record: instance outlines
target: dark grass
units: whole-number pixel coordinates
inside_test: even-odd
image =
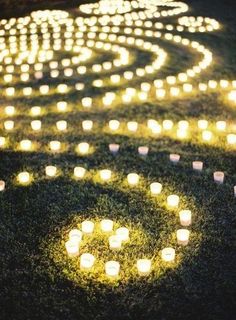
[[[1,263],[0,284],[0,320],[38,319],[58,320],[63,319],[79,319],[152,320],[193,319],[232,320],[236,318],[235,227],[236,202],[233,196],[233,187],[236,183],[236,151],[225,149],[222,144],[204,145],[197,140],[181,142],[168,138],[154,140],[145,133],[137,138],[123,134],[113,136],[97,128],[93,136],[74,129],[65,137],[57,137],[73,143],[86,140],[96,145],[96,153],[82,158],[72,152],[51,156],[44,148],[42,152],[23,153],[12,150],[1,151],[0,177],[9,181],[8,191],[0,194],[0,259]],[[122,223],[137,225],[147,237],[155,236],[146,254],[152,256],[152,251],[158,252],[177,223],[177,218],[170,219],[163,205],[163,201],[153,202],[147,194],[143,185],[137,190],[131,191],[126,187],[121,187],[121,179],[132,170],[142,174],[144,182],[161,181],[166,188],[164,195],[171,191],[182,195],[183,205],[193,210],[193,239],[187,249],[178,249],[179,254],[184,257],[176,268],[162,270],[159,276],[155,273],[147,280],[125,276],[119,286],[77,278],[68,265],[60,262],[65,256],[60,241],[70,227],[85,217],[110,217]],[[25,99],[5,102],[1,97],[1,106],[13,103],[23,111],[27,111],[27,106],[38,105],[47,106],[50,112],[44,120],[48,129],[46,135],[39,135],[37,139],[47,145],[53,134],[50,125],[60,119],[67,119],[75,125],[88,117],[103,124],[113,118],[128,120],[135,118],[140,123],[149,118],[181,120],[207,118],[212,121],[223,119],[235,122],[236,109],[225,101],[220,94],[199,95],[190,99],[153,103],[135,104],[102,111],[96,108],[90,112],[84,111],[60,116],[53,113],[58,96],[54,95],[49,98],[36,98],[32,101]],[[216,57],[215,67],[205,74],[205,78],[235,78],[236,66],[235,4],[225,1],[200,1],[189,1],[193,9],[191,14],[214,17],[224,24],[224,29],[214,34],[194,36],[211,49]],[[103,186],[93,179],[78,183],[70,177],[74,165],[84,165],[89,169],[110,168],[118,173],[118,182]],[[15,184],[15,175],[24,169],[33,170],[37,178],[31,186],[23,188]],[[49,182],[41,179],[44,166],[51,163],[58,165],[66,175]],[[173,60],[163,72],[177,71],[189,63],[188,59],[177,66],[179,49],[169,45]],[[21,125],[13,136],[20,140],[24,135],[21,130],[28,136],[32,134],[29,130],[30,116],[17,116]],[[226,174],[226,182],[222,187],[212,183],[212,175],[215,170],[223,170]],[[136,147],[147,144],[152,147],[147,160],[137,157]],[[191,162],[197,159],[204,161],[205,171],[199,175],[191,171]],[[121,153],[114,158],[108,151],[108,144],[114,140],[122,145]],[[181,153],[181,163],[175,167],[168,162],[168,155],[173,152]],[[75,107],[82,96],[74,93],[65,98]],[[134,64],[145,63],[143,53],[138,50],[138,60]],[[131,255],[145,249],[134,248]],[[92,77],[87,79],[88,85]]]

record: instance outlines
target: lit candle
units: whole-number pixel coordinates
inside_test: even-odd
[[[136,132],[138,128],[138,123],[134,121],[129,121],[127,124],[127,126],[128,130],[132,132]]]
[[[227,143],[231,145],[232,145],[236,144],[236,134],[228,134],[227,137]]]
[[[80,268],[83,270],[87,270],[91,269],[94,265],[95,261],[95,257],[91,254],[89,253],[85,253],[81,255],[80,260]]]
[[[226,127],[226,121],[218,121],[217,120],[216,125],[217,130],[221,131],[225,131]]]
[[[150,186],[151,194],[153,195],[157,195],[161,193],[162,189],[162,184],[157,182],[153,182]]]
[[[5,189],[5,181],[1,180],[0,181],[0,192],[4,191]]]
[[[32,144],[31,140],[23,140],[21,141],[20,142],[20,149],[25,151],[29,151],[31,149],[32,145]]]
[[[32,116],[39,116],[41,113],[41,107],[37,106],[33,106],[35,107],[32,107],[30,111]]]
[[[134,186],[138,184],[139,182],[139,175],[135,173],[131,173],[127,175],[128,184],[132,186]]]
[[[109,122],[109,126],[110,130],[115,131],[119,129],[120,123],[118,120],[110,120]]]
[[[77,148],[79,153],[83,155],[87,154],[89,151],[89,147],[90,147],[88,143],[86,142],[82,142],[80,143],[79,143]]]
[[[174,124],[173,125],[173,121],[169,120],[164,120],[163,122],[163,126],[164,130],[171,130]]]
[[[110,152],[114,154],[118,153],[120,145],[119,147],[119,144],[109,144],[109,148]]]
[[[63,101],[59,101],[57,104],[57,110],[61,112],[65,112],[67,109],[67,102]]]
[[[203,130],[207,129],[208,125],[208,121],[206,120],[198,120],[198,128],[202,130]]]
[[[4,126],[5,130],[9,130],[7,131],[13,130],[14,126],[14,121],[10,120],[8,120],[4,122]]]
[[[59,141],[50,141],[49,146],[52,152],[53,150],[55,152],[60,150],[61,148],[61,142]]]
[[[151,270],[151,260],[147,259],[139,259],[137,262],[137,266],[138,272],[140,276],[146,276],[150,274]]]
[[[177,208],[179,204],[179,200],[180,200],[178,195],[169,195],[167,198],[167,205],[172,208]]]
[[[168,247],[166,248],[164,248],[161,253],[162,259],[163,261],[168,262],[173,262],[175,258],[175,249]]]
[[[111,174],[112,174],[111,170],[105,169],[104,170],[100,170],[100,177],[103,181],[107,181],[111,179]]]
[[[76,229],[72,229],[69,233],[69,239],[73,241],[81,242],[82,238],[82,232],[80,230]]]
[[[212,136],[213,136],[211,131],[207,130],[204,130],[202,133],[202,139],[205,141],[209,142],[212,138]]]
[[[57,121],[56,124],[57,130],[62,131],[66,131],[67,129],[67,121],[63,120],[59,120],[61,121]]]
[[[179,162],[180,158],[180,155],[176,154],[170,154],[169,157],[171,162],[175,164]]]
[[[41,130],[41,121],[39,120],[34,120],[31,122],[31,126],[34,131],[38,131]]]
[[[148,152],[149,152],[149,148],[146,146],[140,146],[139,148],[138,146],[138,151],[139,155],[143,156],[147,156]]]
[[[86,170],[85,168],[81,167],[75,167],[74,170],[74,176],[79,179],[81,179],[85,176]]]
[[[105,271],[107,276],[112,277],[117,277],[119,274],[120,269],[120,265],[119,262],[115,261],[109,261],[105,263]]]
[[[189,240],[189,236],[190,234],[189,230],[185,229],[178,229],[177,232],[177,241],[179,245],[187,246],[186,245],[188,244]]]
[[[86,234],[89,234],[93,233],[94,227],[94,223],[91,221],[86,220],[84,221],[83,221],[81,225],[82,227],[82,232]]]
[[[122,245],[122,240],[120,236],[116,235],[113,235],[109,237],[109,246],[111,250],[120,250]]]
[[[57,173],[57,167],[53,166],[46,166],[45,171],[47,176],[50,177],[55,177]]]
[[[92,105],[92,98],[88,97],[86,97],[82,99],[81,102],[83,107],[86,108],[90,108]]]
[[[13,106],[6,106],[4,110],[6,115],[11,116],[13,116],[15,113],[15,107]]]
[[[113,221],[109,219],[104,219],[100,222],[101,230],[104,232],[111,232],[113,229]]]
[[[183,226],[190,226],[192,222],[192,214],[190,210],[182,210],[179,212],[180,224]]]
[[[129,239],[129,229],[125,227],[121,227],[116,230],[116,235],[119,236],[122,241],[128,241]]]
[[[79,252],[79,242],[72,240],[68,240],[65,244],[66,250],[69,257],[73,257],[78,256]]]
[[[202,171],[203,167],[203,162],[199,161],[193,161],[192,164],[193,170],[200,171]]]
[[[224,172],[216,171],[213,176],[214,176],[214,180],[216,183],[223,184],[224,180]]]
[[[1,148],[5,146],[6,142],[6,138],[4,137],[0,137],[0,146]]]
[[[89,120],[84,120],[82,123],[82,127],[84,131],[91,131],[93,127],[93,121]]]
[[[25,171],[26,172],[22,172],[18,174],[18,179],[19,183],[24,184],[28,184],[30,181],[30,175],[29,173]]]

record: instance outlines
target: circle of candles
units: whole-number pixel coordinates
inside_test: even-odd
[[[88,153],[89,151],[89,144],[86,142],[82,142],[78,144],[78,150],[80,154],[84,154],[83,155]]]
[[[183,226],[187,226],[191,225],[192,219],[192,214],[190,210],[182,210],[179,212],[180,224]]]
[[[9,130],[7,131],[13,130],[14,126],[14,121],[10,120],[8,120],[4,122],[4,126],[5,130]]]
[[[95,262],[95,258],[92,254],[88,253],[85,253],[81,255],[80,260],[80,268],[83,270],[88,270],[92,268]]]
[[[129,229],[125,227],[121,227],[116,230],[116,235],[119,236],[122,241],[128,241],[129,239]]]
[[[153,195],[157,195],[161,193],[162,189],[162,184],[157,182],[153,182],[150,186],[151,194]]]
[[[74,170],[74,176],[77,178],[81,179],[85,176],[86,170],[85,168],[81,167],[75,167]]]
[[[82,123],[82,127],[84,131],[91,131],[93,127],[93,121],[89,120],[84,120]]]
[[[113,229],[113,221],[109,219],[103,219],[102,221],[101,219],[100,226],[102,231],[105,232],[111,232]]]
[[[31,108],[30,112],[32,116],[39,116],[41,113],[41,107],[37,106],[35,106]]]
[[[169,120],[164,120],[163,122],[163,126],[164,130],[171,130],[174,124],[173,125],[173,121]]]
[[[109,237],[109,246],[111,250],[120,250],[122,245],[122,240],[120,236],[116,235],[113,235]]]
[[[69,257],[73,257],[78,256],[79,252],[79,242],[72,240],[68,240],[65,244],[66,250]]]
[[[135,173],[131,173],[127,175],[128,184],[132,186],[137,185],[139,182],[139,175]]]
[[[119,150],[119,146],[120,148],[119,144],[109,144],[109,149],[111,153],[116,154]]]
[[[138,260],[137,261],[137,269],[140,276],[146,276],[150,274],[151,270],[151,260],[147,259],[140,259]]]
[[[61,121],[57,121],[56,126],[59,131],[66,131],[67,129],[67,121],[63,120],[59,120]]]
[[[53,166],[49,165],[51,166],[46,166],[45,171],[47,176],[50,177],[54,177],[57,173],[57,167]]]
[[[18,174],[18,179],[19,183],[24,184],[28,184],[30,181],[30,174],[27,172],[25,171]]]
[[[82,232],[86,234],[90,234],[93,233],[94,229],[94,223],[92,221],[86,220],[84,221],[83,221],[81,225],[82,231]]]
[[[193,170],[200,171],[202,171],[203,167],[203,162],[199,161],[193,161],[192,164]]]
[[[111,179],[111,174],[112,174],[111,170],[107,169],[102,169],[104,170],[100,170],[100,177],[103,181],[107,181]]]
[[[172,208],[177,208],[179,204],[179,200],[180,200],[178,195],[169,195],[167,198],[167,205]]]
[[[34,131],[37,131],[41,130],[41,121],[39,120],[35,120],[31,121],[31,126]]]
[[[49,146],[52,152],[53,150],[55,152],[60,150],[61,148],[61,142],[59,141],[50,141]]]
[[[119,274],[120,269],[120,265],[119,262],[115,261],[109,261],[105,263],[105,271],[107,276],[112,277],[117,277]]]
[[[75,241],[81,242],[82,238],[82,232],[80,230],[76,229],[72,229],[69,233],[69,239]]]
[[[32,144],[31,140],[24,140],[20,141],[20,149],[26,151],[30,150],[32,146]]]
[[[176,154],[170,154],[169,157],[171,162],[175,164],[176,163],[178,163],[180,159],[180,155]]]
[[[5,189],[5,181],[1,180],[0,181],[0,192],[4,191]]]
[[[216,125],[217,130],[222,131],[224,131],[226,128],[226,122],[224,121],[218,121],[217,120]]]
[[[187,245],[189,241],[189,237],[190,233],[189,230],[185,229],[178,229],[176,233],[177,235],[177,241],[179,245],[187,246],[185,245]]]
[[[143,156],[147,156],[148,152],[149,152],[149,148],[146,146],[140,146],[139,148],[138,146],[138,151],[139,155]]]
[[[214,172],[213,177],[214,175],[214,181],[219,184],[223,184],[224,180],[224,172],[219,171],[215,171],[217,172]]]
[[[164,248],[161,252],[161,256],[163,261],[168,262],[173,262],[175,258],[175,249],[174,249],[170,247],[166,247],[168,248]]]

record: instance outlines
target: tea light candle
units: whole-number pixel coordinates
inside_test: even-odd
[[[173,262],[175,258],[175,249],[168,247],[166,248],[164,248],[161,252],[161,256],[163,261],[168,262]]]
[[[81,255],[80,260],[80,268],[83,270],[87,270],[91,269],[94,265],[95,261],[95,257],[91,254],[89,253],[85,253]]]
[[[32,116],[39,116],[41,113],[41,107],[37,106],[35,106],[31,108],[30,112]]]
[[[203,162],[199,161],[193,161],[192,164],[193,170],[200,171],[202,171],[203,167]]]
[[[29,151],[32,147],[32,143],[31,140],[24,140],[20,141],[20,149],[25,151]]]
[[[167,205],[172,208],[177,208],[179,204],[179,200],[180,200],[178,195],[169,195],[167,198]]]
[[[223,184],[224,180],[224,172],[216,171],[215,173],[214,171],[213,177],[214,175],[214,180],[216,183]]]
[[[13,106],[6,106],[4,110],[6,115],[9,116],[13,116],[15,113],[15,107]]]
[[[185,229],[178,229],[176,235],[177,233],[177,241],[179,245],[187,246],[186,245],[188,244],[189,240],[189,236],[190,234],[189,230]]]
[[[92,105],[92,98],[88,97],[86,97],[82,99],[81,102],[83,107],[86,108],[90,108]]]
[[[24,184],[28,184],[30,181],[30,175],[29,173],[25,171],[26,172],[22,172],[18,174],[18,179],[19,183]]]
[[[31,127],[34,131],[38,131],[41,130],[41,121],[39,120],[33,120],[31,123]]]
[[[136,132],[138,128],[138,123],[134,121],[129,121],[127,124],[127,126],[128,130],[132,132]]]
[[[150,274],[151,270],[151,260],[147,259],[139,259],[137,262],[137,269],[140,276],[146,276]]]
[[[111,179],[111,174],[112,174],[111,170],[105,169],[104,170],[100,170],[100,177],[103,181],[107,181]]]
[[[153,182],[150,186],[151,194],[153,195],[157,195],[161,193],[162,189],[162,184],[157,182]]]
[[[119,144],[109,144],[109,148],[110,152],[114,154],[118,153],[120,145],[119,147]]]
[[[55,177],[57,173],[57,167],[53,166],[49,165],[51,166],[46,166],[45,171],[47,176],[50,177]]]
[[[4,191],[5,189],[5,181],[1,180],[0,181],[0,192]]]
[[[61,148],[61,142],[59,141],[50,141],[49,146],[52,152],[53,150],[55,152],[60,150]]]
[[[143,156],[147,156],[148,152],[149,152],[149,148],[146,146],[140,146],[139,148],[138,146],[138,151],[139,155]]]
[[[127,175],[128,184],[132,186],[134,186],[138,184],[139,182],[139,175],[135,173],[131,173]]]
[[[6,142],[6,138],[4,137],[0,137],[0,146],[1,148],[5,146]]]
[[[10,120],[6,120],[8,121],[4,121],[4,126],[5,130],[9,130],[7,131],[13,130],[14,126],[14,121]]]
[[[62,131],[66,131],[67,129],[67,121],[63,120],[59,120],[61,121],[57,121],[56,124],[57,130]]]
[[[173,125],[173,121],[169,120],[164,120],[163,122],[163,126],[164,130],[171,130],[174,124]]]
[[[80,143],[79,143],[77,148],[79,153],[83,155],[87,154],[89,151],[89,147],[90,147],[88,143],[86,142],[82,142]]]
[[[104,232],[111,232],[113,229],[113,221],[109,219],[104,219],[100,222],[101,230]]]
[[[57,110],[61,112],[65,112],[67,109],[67,102],[63,101],[59,101],[57,104]]]
[[[84,131],[91,131],[93,127],[93,121],[91,120],[84,120],[82,123],[82,127]]]
[[[82,232],[80,230],[76,229],[72,229],[69,233],[69,239],[73,241],[81,242],[82,238]]]
[[[120,236],[116,235],[113,235],[109,237],[109,246],[111,250],[120,250],[122,245],[122,240]]]
[[[208,125],[208,121],[206,120],[198,120],[198,128],[202,130],[203,130],[207,129]]]
[[[87,221],[83,221],[81,225],[82,227],[82,232],[86,234],[90,234],[93,233],[94,229],[94,223],[91,221],[85,220]]]
[[[107,276],[112,277],[117,277],[119,274],[120,269],[120,265],[119,262],[115,261],[109,261],[105,263],[105,271]]]
[[[121,227],[116,230],[116,235],[119,236],[122,241],[128,241],[129,239],[129,229],[125,227]]]
[[[218,121],[217,120],[216,125],[217,130],[221,131],[225,131],[226,127],[226,121]]]
[[[65,244],[66,250],[69,257],[74,257],[78,256],[79,252],[79,242],[72,240],[68,240]]]
[[[109,122],[109,126],[110,130],[115,131],[119,129],[120,123],[118,120],[110,120]]]
[[[228,134],[227,137],[227,143],[231,145],[232,145],[236,144],[236,134]]]
[[[212,138],[212,136],[213,136],[211,131],[207,130],[206,130],[202,132],[202,139],[205,141],[209,142]]]
[[[171,162],[175,164],[179,162],[180,158],[180,155],[176,154],[170,154],[170,156],[169,157]]]
[[[192,222],[192,214],[190,210],[182,210],[179,212],[180,224],[183,226],[190,226]]]
[[[81,167],[75,167],[74,170],[74,176],[77,178],[81,179],[85,176],[86,170],[85,168]]]

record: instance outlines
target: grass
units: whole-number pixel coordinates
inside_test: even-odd
[[[216,139],[213,143],[204,144],[194,130],[188,139],[181,141],[172,135],[162,135],[156,138],[151,135],[144,126],[145,121],[150,118],[161,120],[171,118],[175,123],[183,118],[193,123],[202,118],[208,118],[212,127],[216,120],[226,119],[231,123],[235,123],[236,107],[228,102],[222,92],[199,95],[177,100],[156,101],[152,99],[142,104],[136,102],[130,105],[118,105],[110,109],[101,109],[99,103],[88,112],[80,107],[81,94],[74,91],[63,97],[55,93],[47,97],[36,96],[32,99],[19,97],[13,99],[1,97],[1,125],[4,119],[3,106],[13,104],[22,112],[13,118],[17,121],[16,130],[9,134],[9,148],[1,150],[0,178],[7,181],[7,191],[0,193],[0,241],[1,245],[0,302],[1,320],[41,319],[56,320],[65,319],[164,320],[181,319],[234,320],[236,315],[235,296],[235,222],[236,202],[233,196],[233,187],[236,183],[236,150],[226,146],[222,139]],[[224,24],[224,28],[215,34],[187,35],[196,38],[212,50],[216,59],[213,67],[204,75],[204,79],[235,78],[236,70],[235,42],[236,38],[233,9],[226,4],[200,0],[191,2],[193,15],[212,16]],[[131,239],[121,252],[113,254],[108,250],[106,239],[97,228],[95,237],[87,239],[82,250],[93,252],[98,259],[96,270],[90,274],[79,272],[78,259],[68,259],[63,246],[69,230],[88,218],[98,223],[104,216],[113,219],[117,226],[128,226],[131,231]],[[170,211],[166,206],[166,197],[174,192],[181,197],[180,209],[192,209],[193,223],[191,227],[191,240],[187,248],[177,247],[175,232],[179,226],[178,211]],[[183,56],[183,50],[164,42],[160,42],[172,56],[170,62],[161,75],[178,72],[193,63],[196,57],[189,54]],[[44,134],[31,132],[29,108],[35,104],[43,107]],[[103,262],[116,257],[121,263],[121,274],[118,280],[111,282],[104,276]],[[152,259],[154,268],[148,278],[139,277],[134,267],[136,259],[144,256]],[[160,250],[169,244],[177,249],[177,260],[172,266],[164,265],[160,258]],[[16,142],[26,137],[38,141],[38,148],[33,152],[19,152]],[[72,146],[65,152],[53,154],[48,151],[48,141],[57,139]],[[94,153],[82,157],[75,153],[74,148],[79,141],[88,141],[94,146]],[[16,175],[23,170],[32,171],[34,180],[29,186],[23,187],[16,183]],[[56,179],[45,180],[44,167],[49,164],[57,165],[61,172]],[[141,174],[141,184],[136,188],[127,187],[126,176],[130,171]],[[98,177],[98,169],[109,168],[114,171],[114,179],[109,183],[102,183]],[[143,124],[137,135],[131,135],[125,128],[124,122],[133,119]],[[163,183],[163,193],[156,198],[151,197],[148,187],[153,180]],[[86,166],[88,174],[84,180],[76,181],[72,176],[73,168],[78,165]],[[61,119],[69,120],[70,128],[64,136],[55,132],[55,122]],[[55,105],[60,98],[67,101],[72,112],[64,114],[55,114]],[[122,119],[122,129],[116,134],[111,134],[106,126],[110,119]],[[134,68],[152,58],[141,50],[134,50]],[[94,132],[85,134],[81,129],[81,121],[88,118],[96,122]],[[212,175],[215,170],[224,170],[226,178],[224,185],[214,185]],[[146,159],[137,156],[137,147],[141,145],[150,145],[150,153]],[[205,170],[199,174],[190,169],[193,160],[203,160]],[[108,144],[114,142],[121,144],[121,150],[115,157],[109,153]],[[95,77],[91,75],[86,80],[87,94],[99,95],[102,90],[92,91],[91,82]],[[168,159],[169,153],[179,153],[182,159],[178,165],[171,164]],[[74,77],[70,83],[75,83],[79,80]],[[179,57],[185,58],[178,65]],[[5,135],[1,126],[0,135]],[[31,87],[39,86],[36,81]]]

